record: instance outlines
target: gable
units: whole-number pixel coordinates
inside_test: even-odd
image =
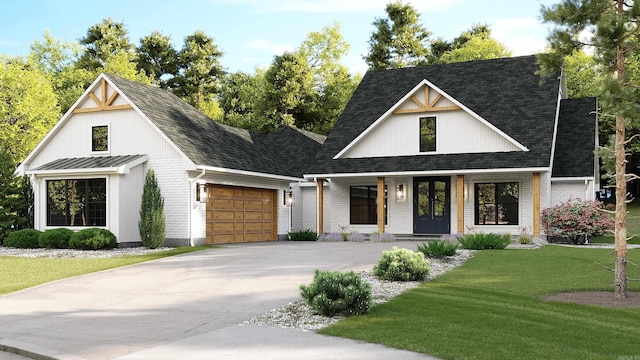
[[[452,154],[516,151],[526,151],[527,149],[455,100],[432,85],[427,80],[423,81],[397,103],[380,119],[364,132],[364,136],[358,138],[335,157],[348,158]],[[420,152],[420,118],[435,118],[436,132],[436,152]]]

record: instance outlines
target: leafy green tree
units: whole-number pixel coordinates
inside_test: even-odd
[[[439,63],[449,63],[500,58],[509,57],[513,54],[495,39],[491,38],[489,29],[488,31],[470,34],[462,34],[464,41],[459,40],[454,42],[452,49],[444,53],[439,59]]]
[[[593,97],[598,97],[600,94],[600,88],[602,80],[598,70],[598,66],[593,56],[586,53],[582,50],[578,50],[565,57],[564,62],[564,67],[567,79],[568,97],[572,98]],[[604,129],[598,129],[601,131]]]
[[[78,66],[91,70],[95,70],[104,66],[108,58],[121,52],[126,53],[132,60],[135,55],[134,47],[131,43],[128,36],[128,32],[123,22],[115,22],[109,17],[90,27],[84,37],[80,39],[80,44],[84,45],[84,51],[78,62]]]
[[[179,73],[172,79],[171,88],[174,93],[179,96],[192,105],[200,109],[202,101],[212,95],[216,95],[219,90],[219,84],[223,75],[223,70],[219,60],[223,53],[218,48],[213,39],[200,30],[198,30],[185,38],[183,47],[178,55]]]
[[[372,23],[376,29],[372,34],[369,41],[369,53],[363,57],[369,67],[376,70],[405,67],[424,64],[429,51],[428,44],[430,33],[420,22],[420,14],[409,4],[404,5],[400,0],[386,5],[387,18],[378,18]]]
[[[127,79],[136,81],[145,84],[149,85],[153,82],[145,75],[144,70],[138,70],[136,64],[126,52],[120,52],[113,55],[108,56],[104,63],[104,67],[100,69],[103,72],[121,77]]]
[[[5,149],[1,149],[0,152],[0,245],[9,233],[22,227],[28,220],[20,215],[20,211],[23,203],[21,199],[20,178],[13,174],[16,168],[16,164],[13,159],[12,155]]]
[[[168,88],[168,80],[177,74],[178,70],[178,53],[171,43],[170,37],[164,35],[160,32],[154,31],[151,34],[140,39],[140,44],[137,48],[137,65],[139,70],[143,70],[147,76],[151,78],[162,88]]]
[[[638,33],[640,22],[640,3],[636,1],[630,2],[622,0],[565,0],[550,7],[542,7],[543,21],[556,25],[549,36],[550,52],[539,56],[542,74],[549,75],[557,71],[562,66],[566,56],[587,45],[591,45],[595,53],[594,58],[602,80],[600,97],[601,113],[600,117],[609,117],[615,120],[615,139],[614,143],[616,196],[615,227],[614,231],[616,249],[615,253],[614,285],[616,298],[625,298],[627,294],[627,242],[626,209],[627,183],[629,176],[626,172],[626,145],[639,135],[627,136],[627,129],[637,125],[640,113],[638,111],[639,95],[637,91],[639,83],[635,76],[640,52]],[[586,32],[593,34],[590,40],[580,36]]]
[[[51,128],[60,117],[60,113],[56,97],[48,79],[36,66],[21,58],[0,58],[0,142],[11,155],[14,162],[18,163],[22,161]]]
[[[143,246],[151,248],[156,248],[164,245],[166,228],[165,229],[164,205],[164,201],[153,170],[149,168],[146,174],[142,197],[140,212],[140,217],[138,225],[141,241]]]
[[[260,69],[256,69],[256,74],[253,75],[240,71],[226,75],[221,85],[221,90],[219,94],[219,104],[224,114],[220,122],[233,126],[254,131],[258,131],[263,127],[258,123],[258,119],[254,113],[255,104],[260,92],[261,84],[264,78],[264,71]]]

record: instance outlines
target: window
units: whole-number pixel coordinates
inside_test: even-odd
[[[371,186],[350,186],[350,224],[377,224],[377,200],[378,192],[377,185]],[[385,210],[385,224],[387,224],[387,189],[385,185],[385,202],[384,206]]]
[[[106,226],[106,179],[102,178],[96,179],[81,179],[47,180],[47,226]]]
[[[436,117],[428,117],[426,118],[420,118],[420,152],[431,152],[436,151]]]
[[[101,152],[108,151],[108,126],[93,126],[92,129],[92,151],[97,152]]]
[[[517,225],[519,216],[519,184],[515,182],[507,183],[479,183],[475,184],[475,208],[476,212],[475,225]]]

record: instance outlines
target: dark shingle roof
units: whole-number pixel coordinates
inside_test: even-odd
[[[538,68],[535,56],[520,57],[469,62],[367,72],[307,173],[318,174],[371,172],[388,172],[475,169],[549,167],[559,84],[556,78],[551,78],[542,84],[535,73]],[[511,152],[388,157],[341,159],[331,159],[417,85],[425,79],[529,149],[528,152]]]
[[[560,112],[554,160],[552,172],[552,177],[587,177],[594,176],[594,161],[595,139],[597,120],[596,112],[597,104],[595,98],[582,98],[580,99],[567,99],[561,101]]]
[[[35,168],[33,171],[54,170],[83,169],[110,168],[116,168],[146,156],[147,155],[127,155],[123,156],[107,156],[93,157],[71,158],[66,158],[58,159]]]
[[[303,174],[314,159],[317,153],[321,148],[325,140],[324,136],[313,133],[296,128],[287,126],[281,126],[276,130],[267,135],[265,139],[265,145],[271,149],[276,154],[278,158],[287,163],[290,170],[297,174]]]
[[[220,124],[210,119],[198,110],[167,91],[128,80],[112,75],[106,75],[189,159],[197,165],[232,169],[286,176],[301,177],[302,173],[298,171],[295,158],[278,158],[278,149],[272,149],[264,135],[254,134],[246,130]],[[292,166],[287,162],[291,161],[295,164]]]

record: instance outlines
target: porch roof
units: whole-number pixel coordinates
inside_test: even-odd
[[[25,173],[31,175],[84,173],[119,173],[121,174],[128,173],[131,168],[147,161],[147,155],[123,155],[121,156],[100,156],[90,157],[68,158],[63,158],[55,160],[28,171]]]

